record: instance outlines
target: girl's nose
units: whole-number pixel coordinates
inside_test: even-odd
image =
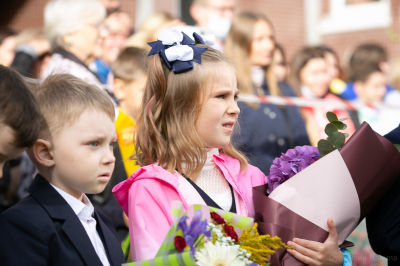
[[[238,106],[237,101],[233,101],[230,105],[227,111],[228,114],[237,115],[240,113],[240,110]]]

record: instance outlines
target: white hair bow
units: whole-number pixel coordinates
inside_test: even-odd
[[[175,45],[165,50],[165,54],[167,58],[170,62],[177,60],[182,61],[189,61],[193,60],[193,56],[194,54],[193,50],[190,46],[186,45],[182,45],[181,43],[183,39],[183,34],[174,27],[173,28],[167,29],[163,29],[158,39],[160,41],[162,41],[163,45]]]

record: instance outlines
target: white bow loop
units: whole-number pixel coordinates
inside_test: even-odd
[[[183,38],[183,34],[175,27],[173,27],[169,29],[163,29],[159,37],[158,38],[159,41],[162,41],[163,45],[173,45],[173,44],[182,42]]]
[[[169,62],[170,61],[171,62],[176,60],[183,61],[189,61],[193,60],[194,52],[192,48],[187,45],[175,45],[177,46],[173,46],[165,50],[165,54]]]
[[[211,35],[203,35],[201,36],[205,44],[209,46],[213,46],[215,44],[216,38],[214,34],[209,34]]]

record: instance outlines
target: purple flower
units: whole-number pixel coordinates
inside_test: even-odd
[[[182,216],[179,221],[177,227],[177,228],[181,230],[183,234],[183,238],[185,239],[187,245],[190,246],[190,249],[193,254],[195,250],[194,245],[196,240],[199,236],[204,235],[208,237],[209,239],[211,236],[211,230],[207,230],[207,220],[201,220],[202,212],[201,210],[196,210],[189,226],[188,226],[186,221],[188,218],[188,216]]]
[[[320,154],[318,148],[310,146],[298,146],[293,149],[289,149],[286,154],[282,154],[280,158],[274,158],[273,164],[270,168],[270,173],[267,177],[267,181],[268,187],[267,192],[270,193],[277,187],[295,175],[300,172],[319,159]]]

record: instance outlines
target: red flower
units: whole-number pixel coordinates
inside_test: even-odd
[[[185,250],[184,249],[187,245],[185,239],[181,236],[177,236],[174,238],[174,242],[175,248],[179,251]]]
[[[238,236],[236,232],[235,231],[233,226],[225,225],[225,231],[226,235],[230,237],[236,241],[234,242],[238,242]]]
[[[216,213],[215,212],[211,212],[210,214],[212,219],[213,219],[216,224],[226,224],[226,221],[220,216]]]

